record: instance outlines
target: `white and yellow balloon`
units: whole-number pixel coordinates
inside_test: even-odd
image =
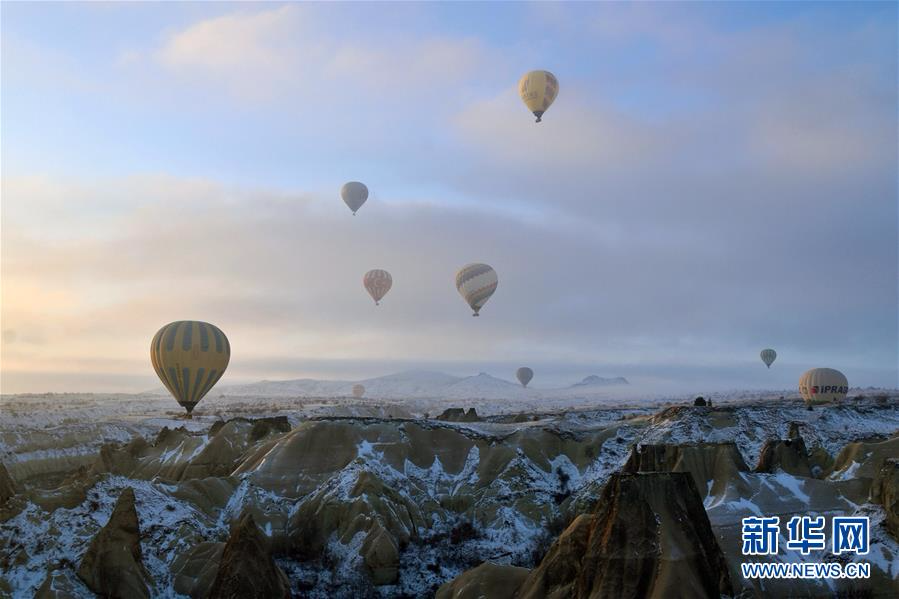
[[[519,81],[519,93],[522,100],[530,111],[537,117],[535,122],[540,123],[543,115],[557,97],[559,89],[559,83],[555,76],[547,70],[534,70],[525,74]]]
[[[808,406],[842,400],[846,397],[848,390],[848,381],[845,375],[838,370],[827,368],[812,368],[801,375],[799,382],[799,392],[805,402]]]

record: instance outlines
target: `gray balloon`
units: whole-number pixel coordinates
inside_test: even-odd
[[[516,376],[519,381],[523,387],[527,387],[527,385],[533,377],[533,370],[527,367],[520,367],[516,372]]]
[[[367,186],[360,182],[351,181],[344,184],[340,191],[341,198],[351,210],[354,215],[366,201],[369,194]]]

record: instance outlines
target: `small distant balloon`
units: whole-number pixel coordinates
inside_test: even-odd
[[[375,269],[367,272],[363,278],[363,285],[370,295],[374,300],[378,306],[380,301],[392,287],[392,276],[385,270]]]
[[[844,374],[834,369],[826,368],[814,368],[803,373],[799,381],[799,392],[808,406],[842,400],[846,397],[848,390],[848,381]]]
[[[775,360],[777,355],[775,350],[769,348],[767,349],[763,349],[760,353],[761,360],[763,361],[769,369],[771,365]]]
[[[352,393],[355,398],[363,398],[365,391],[365,387],[360,384],[355,384],[352,388]]]
[[[341,197],[345,203],[351,210],[354,216],[367,199],[369,194],[367,186],[360,182],[351,181],[344,184],[340,191]]]
[[[477,263],[472,263],[462,267],[456,274],[456,282],[457,290],[472,309],[475,317],[479,316],[479,311],[496,290],[498,283],[498,278],[495,270],[489,265]]]
[[[532,379],[534,374],[532,369],[527,367],[519,367],[516,372],[516,376],[521,385],[526,388],[528,384]]]
[[[219,328],[209,323],[197,321],[176,321],[163,326],[152,339],[150,351],[151,363],[160,379],[179,404],[186,409],[189,417],[197,404],[212,388],[226,371],[230,358],[230,345],[227,338]]]
[[[535,122],[540,123],[543,115],[557,97],[559,90],[559,83],[555,76],[547,70],[534,70],[525,74],[519,81],[519,93],[522,100],[530,111],[537,117]]]

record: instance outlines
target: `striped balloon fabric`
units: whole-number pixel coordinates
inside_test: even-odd
[[[363,284],[365,288],[378,306],[380,301],[392,287],[392,276],[385,270],[375,269],[367,272],[363,278]]]
[[[473,316],[479,316],[479,311],[496,290],[498,283],[498,278],[495,270],[490,265],[474,263],[462,267],[456,274],[456,285],[459,292],[473,311]]]
[[[230,357],[230,345],[227,338],[221,330],[212,324],[198,321],[177,321],[166,325],[158,331],[151,342],[150,355],[152,365],[160,379],[180,405],[186,409],[189,416],[197,404],[220,379],[228,365]]]

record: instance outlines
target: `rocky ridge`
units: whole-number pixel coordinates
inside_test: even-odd
[[[598,411],[523,421],[453,422],[351,418],[306,420],[290,429],[286,420],[230,420],[200,431],[169,427],[150,437],[102,447],[92,462],[49,485],[46,479],[15,479],[24,508],[20,513],[0,515],[0,533],[17,541],[0,549],[0,569],[10,574],[6,586],[14,592],[68,588],[88,592],[73,573],[104,521],[110,520],[123,489],[131,488],[140,525],[142,557],[151,596],[167,588],[192,597],[204,596],[217,580],[227,544],[241,521],[252,519],[246,538],[264,539],[277,569],[259,564],[265,583],[277,590],[282,570],[294,595],[342,598],[342,588],[355,595],[428,595],[461,574],[468,577],[452,589],[492,588],[490,580],[513,566],[530,570],[564,568],[566,549],[583,535],[588,541],[607,498],[609,476],[623,468],[620,478],[688,479],[718,541],[732,585],[741,585],[733,570],[740,550],[732,545],[740,517],[757,509],[776,514],[811,508],[829,514],[873,509],[884,551],[873,556],[880,582],[896,575],[889,568],[899,551],[887,528],[892,476],[882,463],[894,449],[895,438],[871,438],[870,432],[895,430],[899,412],[863,405],[808,414],[800,408],[677,408],[652,416]],[[850,438],[850,444],[818,478],[790,472],[785,459],[768,459],[770,473],[745,466],[784,440],[812,430],[806,454],[835,452],[833,440],[822,445],[820,438]],[[581,562],[580,570],[557,588],[620,588],[605,578],[579,582],[592,565]],[[842,424],[842,417],[862,422],[867,440],[855,442]],[[663,537],[699,539],[702,535],[666,528]],[[614,546],[597,546],[590,555],[601,561],[614,553]],[[620,483],[618,492],[639,504],[638,497]],[[646,512],[661,513],[674,507],[650,504]],[[487,559],[495,566],[470,571]],[[665,589],[665,576],[652,584]],[[801,422],[791,436],[790,422]]]
[[[110,518],[106,524],[94,537],[80,563],[77,574],[87,587],[99,595],[113,599],[149,598],[151,582],[142,561],[139,520],[135,507],[135,497],[133,489],[125,488],[120,495]]]

